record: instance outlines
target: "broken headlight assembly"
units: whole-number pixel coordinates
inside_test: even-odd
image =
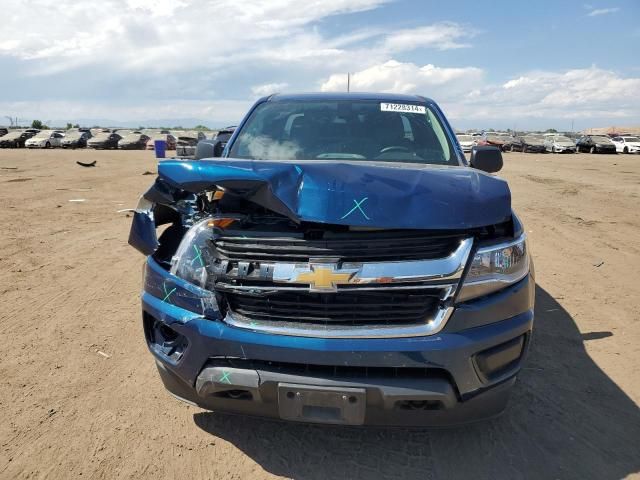
[[[170,273],[199,287],[205,288],[208,277],[208,268],[211,263],[210,250],[211,242],[213,239],[213,229],[211,226],[212,219],[206,219],[191,227],[184,236],[177,250],[172,259]]]
[[[477,250],[464,280],[463,285],[458,296],[458,301],[464,301],[483,296],[496,292],[523,279],[529,272],[530,267],[529,254],[526,243],[526,235],[523,235],[512,241],[490,246],[483,246]]]

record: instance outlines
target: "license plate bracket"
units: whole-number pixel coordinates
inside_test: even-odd
[[[279,414],[282,419],[304,422],[357,425],[363,425],[366,407],[366,390],[362,388],[316,386],[284,383],[278,383],[278,402]]]

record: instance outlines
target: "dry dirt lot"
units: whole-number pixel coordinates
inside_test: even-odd
[[[615,479],[637,475],[640,470],[640,216],[640,156],[506,154],[503,175],[510,181],[514,204],[526,225],[535,259],[538,284],[535,334],[529,360],[516,385],[509,410],[495,421],[455,429],[422,431],[340,428],[291,424],[208,413],[176,401],[164,392],[142,335],[138,298],[143,257],[126,244],[130,218],[117,210],[132,207],[154,177],[141,175],[156,168],[151,152],[36,151],[0,150],[0,332],[0,478],[269,478],[275,476],[298,478],[580,478]],[[97,161],[97,168],[81,168],[74,161]]]

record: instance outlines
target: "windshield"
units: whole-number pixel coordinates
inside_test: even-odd
[[[492,139],[502,141],[504,141],[510,138],[510,136],[506,134],[498,133],[493,133],[489,132],[485,135],[487,139]]]
[[[0,141],[7,140],[15,139],[20,137],[24,132],[20,131],[13,131],[11,132],[10,132],[0,138]]]
[[[623,137],[624,141],[627,142],[640,142],[640,138],[636,137]]]
[[[566,142],[573,143],[573,142],[570,138],[563,136],[556,136],[558,137],[554,137],[554,141],[559,142]]]
[[[108,140],[111,135],[111,133],[107,133],[103,132],[104,133],[99,133],[91,139],[93,140],[91,141],[99,141]]]
[[[141,140],[142,135],[140,134],[126,134],[122,139],[123,142],[136,142],[140,140]]]
[[[606,143],[610,142],[610,140],[608,137],[600,136],[593,136],[592,139],[593,140],[597,142],[601,142]]]
[[[83,134],[83,132],[75,131],[71,132],[67,132],[65,135],[65,139],[68,140],[75,140],[80,138]]]
[[[466,142],[473,141],[473,137],[470,135],[457,135],[458,140],[461,142]]]
[[[447,136],[433,111],[425,105],[389,103],[371,100],[306,100],[302,101],[279,101],[262,103],[253,112],[234,142],[228,156],[236,158],[275,160],[298,160],[331,159],[388,161],[459,165]]]
[[[34,138],[39,139],[46,139],[50,137],[52,133],[51,131],[42,131],[38,133],[37,133]]]
[[[535,145],[541,144],[544,142],[543,141],[540,137],[534,136],[525,136],[524,139],[528,144]]]

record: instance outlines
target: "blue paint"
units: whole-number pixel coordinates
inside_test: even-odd
[[[501,223],[511,218],[510,190],[504,180],[464,166],[454,167],[414,164],[399,165],[368,162],[316,162],[280,162],[224,158],[193,161],[168,160],[159,163],[159,178],[171,187],[195,193],[221,186],[229,193],[242,196],[273,211],[299,221],[386,228],[429,229],[465,229]],[[354,207],[354,198],[367,198],[367,211],[376,213],[371,219],[366,215],[344,215]]]

